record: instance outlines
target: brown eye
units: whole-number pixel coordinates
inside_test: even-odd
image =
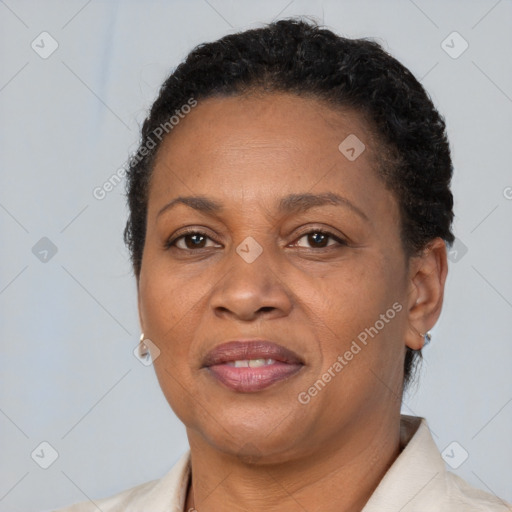
[[[340,245],[346,245],[346,243],[338,237],[329,232],[320,230],[312,230],[302,235],[299,240],[306,238],[308,244],[310,244],[310,248],[324,248],[332,245],[336,245],[337,242]],[[330,238],[334,243],[328,243]],[[300,244],[296,244],[300,246]]]
[[[182,234],[176,237],[171,239],[166,243],[165,247],[168,249],[174,246],[181,250],[191,250],[202,249],[210,247],[206,245],[208,240],[212,241],[205,233],[198,231],[191,231]]]
[[[188,234],[180,237],[179,241],[183,241],[185,246],[183,248],[187,249],[204,248],[206,241],[206,237],[198,233],[196,234]],[[180,246],[177,244],[178,248]]]

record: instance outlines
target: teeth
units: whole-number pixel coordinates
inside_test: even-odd
[[[249,367],[253,368],[258,367],[260,367],[266,365],[266,360],[264,359],[257,359],[253,360],[250,360],[249,363]]]
[[[225,363],[236,368],[248,367],[255,368],[268,365],[271,365],[275,363],[275,360],[268,358],[270,359],[259,358],[261,359],[242,360],[238,360]]]

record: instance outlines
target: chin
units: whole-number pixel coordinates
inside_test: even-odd
[[[224,418],[215,422],[210,418],[203,416],[199,422],[192,420],[192,424],[187,424],[187,432],[192,431],[194,438],[197,434],[204,440],[216,451],[222,452],[229,456],[237,457],[243,462],[251,464],[262,464],[282,462],[297,455],[297,447],[305,445],[296,429],[297,421],[292,415],[270,419],[263,414],[258,420],[254,420],[254,415],[240,416],[235,417],[231,414],[229,419]]]
[[[291,432],[287,432],[286,435],[256,436],[248,437],[244,435],[237,435],[227,439],[218,439],[219,444],[215,445],[216,450],[221,451],[230,456],[235,457],[245,464],[254,465],[258,465],[275,464],[292,460],[298,456],[298,439],[293,436]]]

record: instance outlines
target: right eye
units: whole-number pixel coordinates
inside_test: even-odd
[[[190,230],[171,238],[166,242],[165,247],[166,249],[170,249],[173,246],[181,250],[190,250],[203,249],[209,247],[206,246],[207,240],[214,241],[205,233],[200,231],[194,230]]]

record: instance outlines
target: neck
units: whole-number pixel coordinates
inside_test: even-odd
[[[331,443],[325,443],[324,448],[306,456],[277,464],[269,465],[244,463],[238,457],[228,455],[215,449],[196,433],[187,429],[191,452],[192,478],[186,501],[185,511],[192,509],[201,512],[239,511],[294,512],[301,510],[312,512],[360,512],[386,472],[400,453],[400,413],[393,412],[386,417],[358,423],[341,431]]]

